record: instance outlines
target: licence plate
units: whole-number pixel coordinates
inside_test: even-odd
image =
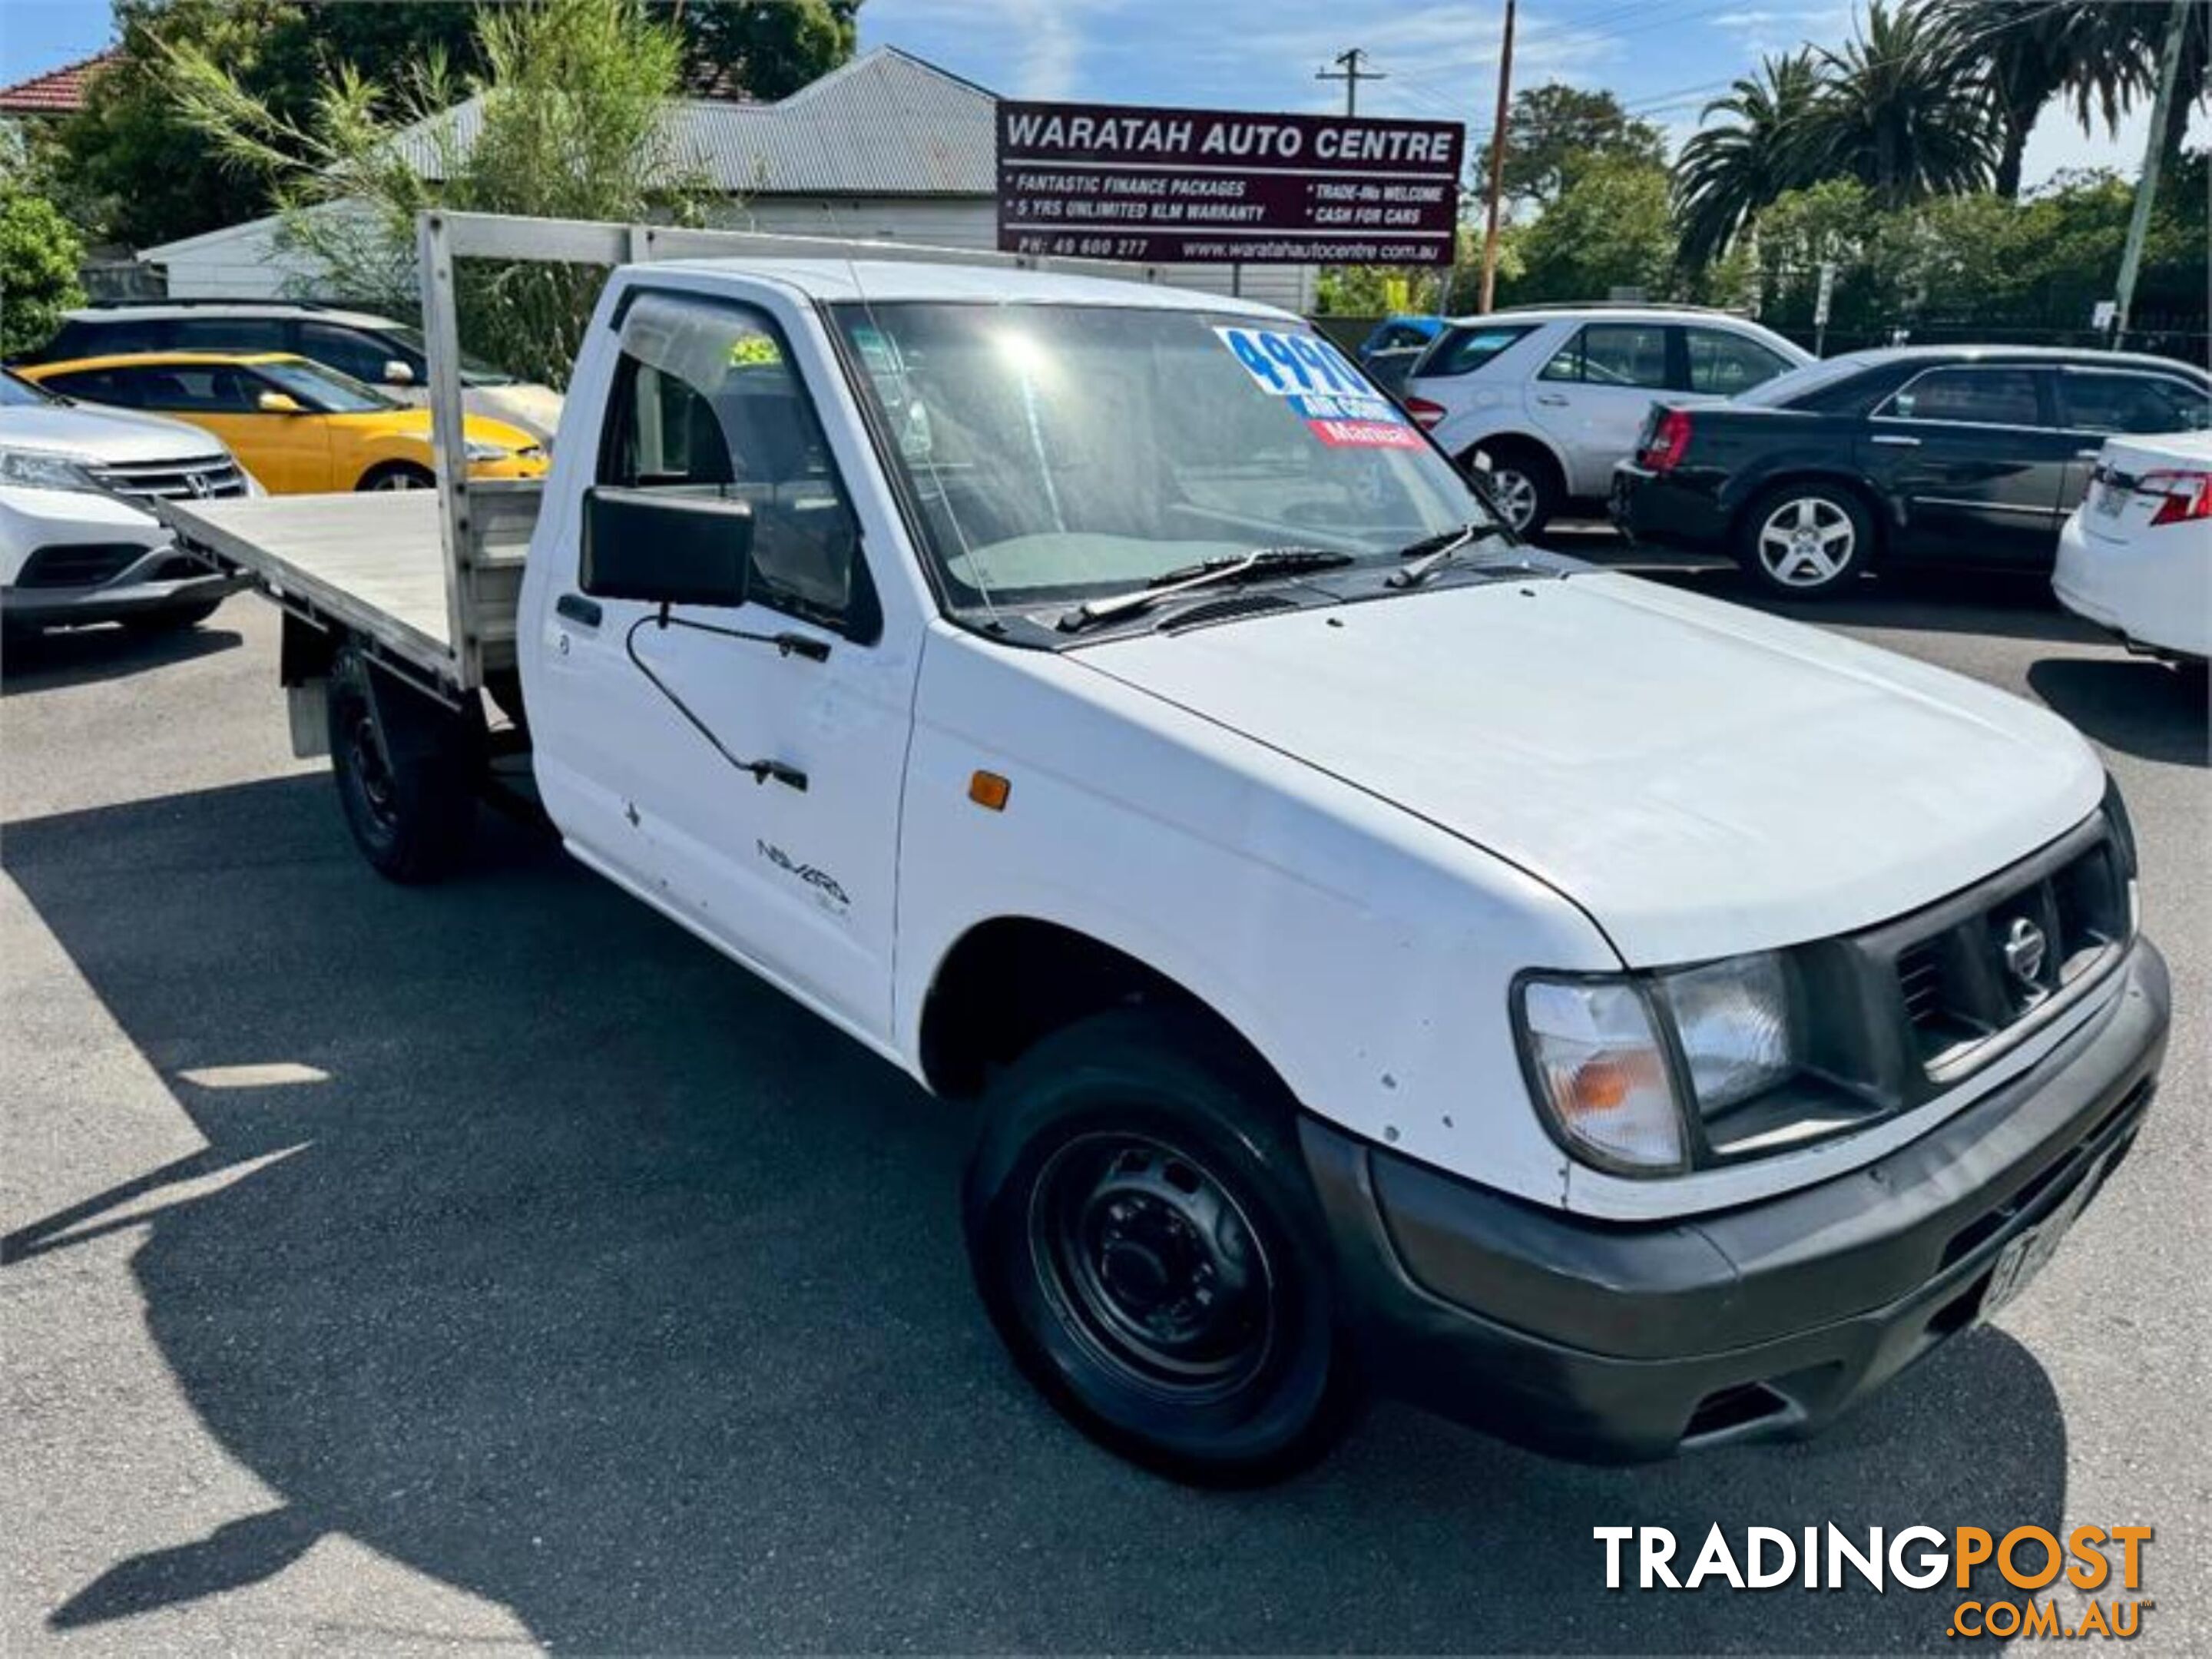
[[[2064,1236],[2096,1191],[2101,1176],[2102,1160],[2086,1173],[2065,1202],[2039,1224],[2021,1233],[2006,1245],[1995,1263],[1977,1317],[1986,1321],[2018,1297],[2055,1253]]]

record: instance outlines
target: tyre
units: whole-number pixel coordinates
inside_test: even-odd
[[[1748,574],[1765,591],[1778,596],[1801,599],[1828,598],[1852,588],[1869,565],[1875,550],[1875,528],[1872,516],[1856,492],[1832,483],[1811,481],[1775,486],[1757,498],[1738,522],[1736,557]]]
[[[197,626],[211,617],[219,607],[220,601],[210,600],[135,614],[124,619],[124,626],[131,631],[148,634],[159,634],[182,631]]]
[[[1020,1367],[1060,1412],[1101,1444],[1170,1477],[1201,1485],[1253,1485],[1284,1477],[1320,1457],[1343,1432],[1355,1391],[1350,1364],[1340,1342],[1327,1237],[1279,1085],[1231,1042],[1194,1021],[1127,1010],[1091,1018],[1042,1041],[997,1079],[964,1186],[964,1224],[975,1279],[989,1316]]]
[[[359,491],[431,489],[435,487],[434,475],[431,470],[413,463],[398,462],[385,464],[373,468],[362,475],[356,486]]]
[[[1564,501],[1565,485],[1556,465],[1542,452],[1520,441],[1478,447],[1463,458],[1462,464],[1472,475],[1486,481],[1491,497],[1511,529],[1522,536],[1534,538],[1557,514]],[[1477,465],[1477,456],[1488,459],[1487,473]]]
[[[482,758],[481,735],[463,717],[376,673],[356,648],[346,646],[332,660],[328,695],[328,731],[334,778],[347,823],[357,847],[373,867],[393,881],[414,884],[435,880],[460,864],[473,836]]]

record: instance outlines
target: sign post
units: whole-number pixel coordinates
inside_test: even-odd
[[[1000,250],[1024,254],[1156,263],[1450,265],[1454,255],[1464,128],[1453,123],[1087,105],[1002,103],[998,107],[998,228]]]

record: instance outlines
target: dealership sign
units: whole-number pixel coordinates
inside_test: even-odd
[[[1464,132],[1459,124],[1106,106],[1001,102],[998,107],[998,241],[1003,251],[1159,263],[1449,264],[1453,257]]]

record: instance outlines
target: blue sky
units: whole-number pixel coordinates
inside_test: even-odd
[[[866,0],[861,14],[863,45],[896,44],[1007,95],[1296,111],[1341,107],[1342,84],[1316,82],[1314,72],[1346,46],[1363,46],[1389,79],[1361,86],[1361,112],[1462,119],[1476,138],[1488,131],[1503,0]],[[1695,127],[1702,105],[1765,52],[1849,36],[1850,0],[1522,0],[1516,52],[1516,85],[1554,78],[1612,90],[1678,140]],[[110,36],[107,0],[0,0],[0,82],[13,81],[100,49]],[[2047,113],[2030,147],[2025,174],[2031,185],[2062,167],[2106,165],[2132,174],[2140,161],[2146,118],[2140,109],[2118,137],[2085,134],[2054,111]]]

